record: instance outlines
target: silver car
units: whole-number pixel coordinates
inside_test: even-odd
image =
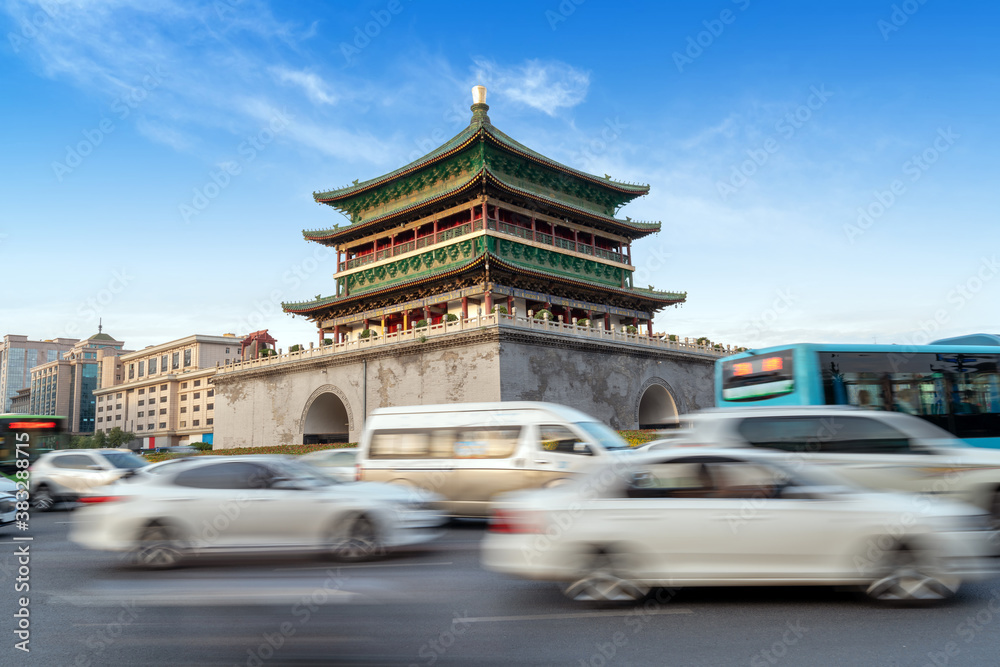
[[[990,513],[995,526],[1000,528],[1000,451],[971,446],[947,432],[919,418],[901,413],[836,406],[793,406],[789,407],[733,408],[706,410],[690,415],[691,428],[673,442],[675,446],[689,447],[708,446],[716,448],[745,447],[784,451],[784,461],[791,465],[808,463],[830,468],[857,485],[875,489],[922,493],[973,504]]]
[[[300,460],[316,467],[325,474],[341,482],[350,482],[356,480],[356,463],[359,449],[353,448],[336,448],[322,450],[303,455]]]
[[[42,511],[50,509],[58,502],[75,501],[93,488],[105,485],[148,465],[147,461],[130,451],[121,449],[76,449],[52,451],[44,454],[30,466],[30,496],[33,507]]]
[[[165,462],[83,497],[69,539],[89,549],[130,553],[136,564],[152,568],[170,567],[188,558],[213,555],[318,553],[344,561],[366,560],[380,555],[384,550],[432,539],[445,518],[427,505],[436,498],[423,491],[378,483],[339,483],[291,457],[260,455],[195,457]]]

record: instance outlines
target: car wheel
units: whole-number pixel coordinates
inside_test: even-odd
[[[133,553],[134,564],[149,569],[167,569],[177,566],[183,558],[183,550],[177,539],[176,531],[167,525],[159,524],[152,524],[144,528],[138,539],[138,546]]]
[[[563,590],[564,595],[576,602],[617,603],[633,603],[641,601],[649,595],[650,587],[621,576],[615,564],[615,556],[605,551],[598,551],[592,557],[581,578],[568,584]]]
[[[381,555],[383,551],[377,528],[372,520],[363,514],[352,519],[346,529],[335,531],[329,542],[328,552],[330,557],[336,560],[344,562],[356,562],[369,560]]]
[[[867,587],[866,594],[876,602],[910,604],[939,602],[954,596],[962,582],[958,576],[946,573],[927,550],[916,549],[904,544],[900,544],[887,553],[879,570],[879,576]]]
[[[55,506],[55,500],[46,484],[41,484],[31,494],[31,503],[34,508],[40,511],[49,511]]]

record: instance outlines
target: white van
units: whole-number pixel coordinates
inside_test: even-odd
[[[488,515],[491,499],[497,494],[521,489],[552,486],[593,468],[618,452],[630,450],[628,444],[608,426],[577,410],[556,404],[533,402],[500,402],[413,406],[376,409],[369,417],[360,441],[357,468],[357,480],[395,483],[430,490],[445,499],[439,508],[453,516],[480,517]]]

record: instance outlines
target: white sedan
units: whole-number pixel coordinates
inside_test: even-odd
[[[848,585],[861,586],[873,600],[905,602],[942,600],[954,594],[962,581],[991,575],[997,541],[986,514],[973,506],[912,495],[871,492],[841,485],[840,479],[825,472],[789,468],[780,464],[781,453],[695,449],[638,453],[559,488],[509,494],[497,501],[481,554],[485,568],[526,578],[561,582],[568,597],[583,601],[627,601],[643,599],[653,586]]]
[[[186,557],[212,554],[317,552],[339,560],[354,561],[379,556],[385,549],[422,542],[435,537],[445,518],[427,507],[433,498],[411,489],[376,483],[341,483],[317,473],[313,468],[284,456],[195,456],[150,467],[139,474],[83,496],[70,533],[71,540],[87,548],[131,553],[136,563],[148,567],[172,567]]]

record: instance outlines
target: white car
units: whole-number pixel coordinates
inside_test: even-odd
[[[131,553],[136,563],[148,567],[173,567],[186,557],[216,554],[318,552],[344,561],[362,560],[380,555],[385,549],[422,542],[436,536],[435,528],[445,521],[438,512],[428,509],[429,498],[425,492],[389,485],[371,483],[340,483],[289,457],[250,455],[198,457],[169,461],[83,497],[70,532],[70,540],[90,549]]]
[[[995,527],[1000,528],[1000,451],[971,446],[940,428],[917,417],[901,413],[837,406],[804,407],[733,408],[705,410],[689,416],[691,428],[673,443],[678,447],[706,446],[715,448],[746,447],[784,451],[787,464],[810,463],[832,468],[855,484],[871,488],[932,494],[975,505],[992,514]]]
[[[652,587],[700,586],[859,585],[876,601],[939,601],[955,593],[962,581],[991,575],[997,541],[986,514],[969,505],[904,494],[870,492],[842,485],[837,477],[821,471],[792,470],[781,464],[781,453],[704,449],[640,454],[558,488],[511,494],[497,501],[482,551],[482,563],[487,569],[527,578],[560,582],[567,597],[582,601],[633,601],[643,599]]]
[[[16,514],[16,497],[11,493],[0,491],[0,527],[4,527],[14,523]]]
[[[303,455],[301,460],[320,469],[324,474],[342,482],[350,482],[356,480],[356,462],[359,449],[353,446],[352,448],[335,448],[316,451]]]
[[[103,486],[133,473],[138,469],[148,465],[147,461],[129,450],[121,449],[69,449],[50,451],[41,456],[30,466],[31,504],[37,509],[44,511],[63,501],[75,501],[82,495],[97,487]]]

